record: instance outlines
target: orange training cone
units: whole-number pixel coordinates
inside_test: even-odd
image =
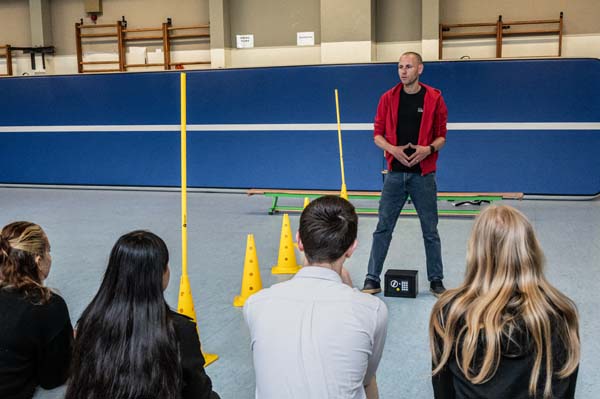
[[[184,274],[181,276],[178,305],[177,308],[179,313],[183,314],[193,319],[193,321],[197,323],[196,313],[195,313],[192,294],[188,276]],[[212,354],[203,353],[205,361],[205,367],[212,363],[218,359],[218,355]],[[199,331],[198,324],[195,325]]]
[[[307,207],[310,202],[310,201],[309,197],[305,197],[304,199],[303,208],[304,210]]]
[[[299,268],[298,263],[297,265],[294,249],[294,245],[290,223],[288,214],[284,214],[283,219],[280,242],[278,261],[277,265],[272,268],[272,274],[294,274],[298,272]]]
[[[241,290],[240,295],[235,297],[233,301],[233,305],[240,308],[250,296],[262,289],[262,284],[260,274],[259,266],[253,234],[248,234],[247,239],[247,243],[243,273]]]

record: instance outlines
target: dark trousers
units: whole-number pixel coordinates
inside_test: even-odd
[[[437,228],[438,222],[437,195],[437,189],[434,172],[424,176],[417,173],[391,172],[386,175],[379,205],[379,220],[373,236],[373,241],[368,266],[367,278],[380,282],[380,277],[396,223],[402,209],[409,195],[415,207],[420,221],[425,248],[428,280],[443,280],[443,268],[441,252],[441,243]]]

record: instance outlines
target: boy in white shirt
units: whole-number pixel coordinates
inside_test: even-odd
[[[307,263],[291,280],[277,284],[250,297],[244,307],[244,315],[250,330],[256,380],[256,399],[263,399],[335,399],[374,399],[378,397],[375,375],[383,350],[387,328],[387,306],[378,298],[361,292],[344,283],[348,279],[343,264],[355,251],[358,220],[353,205],[339,197],[325,196],[311,202],[302,213],[297,239],[299,249],[305,253]]]

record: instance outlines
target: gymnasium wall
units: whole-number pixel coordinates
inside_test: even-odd
[[[468,23],[495,22],[501,14],[504,21],[543,20],[555,20],[559,18],[560,12],[564,12],[564,29],[562,55],[570,57],[593,57],[600,58],[600,7],[596,0],[565,1],[561,0],[539,0],[523,2],[518,0],[499,1],[487,0],[440,0],[440,22],[445,24]],[[513,57],[556,56],[558,52],[558,40],[556,35],[529,35],[507,37],[503,38],[503,58]],[[475,58],[495,58],[495,38],[458,39],[444,42],[444,59]],[[526,26],[527,29],[538,29],[557,28],[555,24],[549,25]],[[520,28],[512,26],[513,30]]]
[[[575,1],[561,0],[532,0],[528,1],[516,0],[505,0],[501,1],[491,0],[440,0],[440,22],[447,24],[472,23],[490,21],[494,22],[501,14],[504,21],[527,20],[542,20],[557,19],[561,11],[564,12],[566,23],[564,28],[567,35],[582,34],[600,34],[600,8],[596,0],[579,0]]]
[[[187,73],[188,143],[188,184],[193,187],[339,189],[340,183],[334,88],[339,88],[347,185],[349,190],[380,190],[382,181],[383,157],[372,141],[372,123],[379,96],[398,81],[395,63],[383,64],[341,65],[196,71]],[[442,90],[449,109],[448,143],[441,153],[438,168],[438,183],[440,191],[507,192],[559,195],[591,195],[600,192],[600,116],[600,60],[591,59],[560,59],[552,60],[516,60],[427,63],[422,80]],[[179,186],[179,75],[175,72],[7,78],[0,80],[0,183],[148,186]]]
[[[296,32],[310,31],[315,32],[315,43],[321,43],[320,20],[320,0],[307,0],[300,2],[293,0],[282,0],[274,2],[269,0],[229,0],[230,11],[229,15],[231,26],[231,42],[227,43],[227,47],[236,48],[236,35],[253,33],[256,47],[291,46],[296,46]]]
[[[377,42],[381,43],[385,42],[416,41],[421,41],[421,19],[422,7],[421,2],[406,0],[395,1],[391,0],[379,0],[377,3],[377,21],[376,25],[377,31],[376,36]]]
[[[4,0],[0,2],[0,45],[10,44],[15,45],[29,45],[31,42],[31,35],[29,19],[29,12],[28,1],[20,0]],[[25,44],[16,44],[18,43],[27,43]]]
[[[173,18],[174,25],[192,25],[208,23],[208,0],[177,0],[177,6],[173,7],[173,3],[162,0],[102,0],[103,12],[98,19],[98,23],[114,23],[124,15],[135,27],[159,26],[168,16]],[[76,53],[74,24],[82,18],[89,22],[85,12],[83,0],[61,0],[50,2],[50,7],[52,19],[52,35],[57,55],[72,55]],[[0,0],[0,43],[16,46],[31,46],[31,39],[28,0]],[[100,45],[99,50],[114,49],[109,46],[103,48]]]
[[[103,12],[98,18],[98,23],[113,23],[124,14],[132,28],[157,26],[168,17],[172,17],[175,25],[205,24],[210,20],[213,26],[211,43],[176,44],[175,60],[193,59],[212,60],[212,68],[290,65],[309,65],[337,62],[394,62],[403,51],[419,51],[425,53],[427,59],[435,59],[437,52],[428,51],[437,46],[437,22],[450,23],[494,21],[500,13],[507,20],[557,18],[561,10],[565,13],[563,57],[600,57],[600,9],[597,0],[533,0],[529,1],[457,0],[314,0],[300,2],[292,0],[269,1],[263,0],[178,0],[175,8],[172,3],[159,0],[103,0]],[[51,1],[52,38],[58,54],[47,57],[46,74],[76,74],[74,23],[83,18],[89,22],[84,12],[82,0]],[[0,45],[29,46],[31,42],[28,0],[1,0],[0,5]],[[551,36],[507,37],[504,42],[504,58],[557,55],[557,37]],[[478,58],[493,58],[495,54],[495,40],[485,39],[453,40],[444,44],[444,59]],[[15,75],[33,74],[28,56],[16,51],[13,58]],[[235,49],[235,34],[255,34],[255,49]],[[296,46],[296,32],[315,31],[315,46]],[[116,58],[115,45],[107,44],[88,49],[92,52],[111,51]],[[156,43],[137,43],[151,53],[157,48]],[[4,60],[0,58],[0,70],[4,71]],[[439,18],[426,18],[437,13]],[[206,66],[191,66],[198,69]]]

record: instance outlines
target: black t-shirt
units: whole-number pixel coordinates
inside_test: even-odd
[[[62,385],[67,379],[71,356],[73,337],[73,331],[66,303],[59,295],[53,294],[48,302],[42,305],[35,305],[30,298],[26,298],[23,294],[12,289],[0,288],[0,399],[28,399],[32,397],[37,386],[49,389]]]
[[[418,144],[419,133],[423,111],[423,107],[426,90],[422,86],[418,93],[408,94],[402,89],[400,92],[400,98],[398,110],[397,141],[397,146],[405,145],[409,143]],[[395,171],[413,173],[421,173],[421,169],[419,164],[409,168],[403,165],[395,158],[392,162],[392,170]],[[404,152],[410,155],[416,150],[408,149]]]

